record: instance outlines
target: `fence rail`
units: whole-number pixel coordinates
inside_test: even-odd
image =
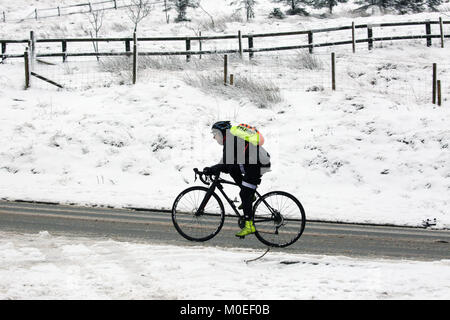
[[[223,53],[223,84],[233,86],[237,78],[238,88],[243,89],[242,84],[251,81],[255,82],[268,80],[275,84],[266,92],[277,92],[281,89],[293,90],[292,82],[295,82],[295,90],[302,89],[308,92],[330,89],[348,92],[369,92],[375,95],[393,97],[393,103],[432,103],[442,107],[450,93],[448,73],[450,65],[440,63],[439,73],[436,62],[432,68],[428,58],[420,62],[389,57],[389,52],[379,52],[385,58],[378,55],[358,54],[343,51],[339,56],[332,52],[330,61],[327,53],[319,52],[313,56],[297,52],[285,52],[273,55],[260,55],[257,63],[246,63],[237,55],[231,56],[229,61],[227,53],[236,53],[237,50],[194,51],[151,52],[144,52],[140,55],[184,55],[188,52],[187,58],[194,54]],[[151,73],[152,80],[165,82],[164,77],[172,77],[174,72],[188,72],[190,81],[195,85],[196,81],[206,81],[213,86],[217,85],[217,67],[220,62],[217,57],[185,63],[180,59],[141,59],[138,66],[138,40],[134,34],[132,52],[74,53],[70,56],[117,56],[130,55],[131,60],[105,59],[72,59],[65,61],[66,53],[41,53],[37,57],[63,57],[63,63],[50,62],[46,59],[34,59],[37,55],[32,51],[33,46],[27,47],[24,53],[25,79],[25,88],[29,88],[32,77],[42,80],[37,85],[49,85],[61,88],[89,88],[93,86],[108,86],[115,83],[136,83],[138,78],[148,76],[146,69],[153,68],[169,71],[161,73]],[[253,53],[259,50],[280,50],[280,47],[252,49],[244,49],[240,46],[240,53]],[[352,41],[342,41],[326,44],[347,44],[367,41],[366,38]],[[204,78],[205,71],[209,74],[211,70],[215,70],[216,75],[211,78]],[[310,70],[307,76],[298,77],[299,70]],[[390,39],[394,37],[382,37],[370,39]],[[415,38],[424,39],[428,36],[421,35]],[[340,61],[340,67],[336,68],[336,60]],[[36,43],[31,37],[30,44]],[[415,57],[423,59],[418,53]],[[309,48],[309,44],[301,47]],[[331,70],[331,82],[329,76]],[[312,44],[316,46],[323,44]]]
[[[78,14],[85,14],[99,11],[110,10],[114,9],[115,10],[125,8],[132,6],[132,3],[125,3],[125,0],[103,0],[105,1],[89,2],[65,6],[61,6],[49,8],[45,8],[39,9],[35,8],[31,13],[26,16],[22,18],[18,18],[10,19],[10,14],[4,11],[1,12],[0,21],[5,23],[8,22],[21,22],[27,20],[36,20],[46,18],[58,17],[71,15]],[[163,1],[156,0],[150,4],[154,4],[163,3]],[[43,14],[40,12],[53,12],[49,14]],[[105,3],[109,5],[109,7],[104,7]],[[102,5],[101,8],[94,8],[100,5]],[[75,11],[69,11],[73,9],[80,9]]]
[[[444,47],[444,39],[450,38],[450,34],[445,34],[443,26],[449,24],[450,21],[443,21],[441,17],[438,21],[422,21],[364,24],[326,28],[286,32],[250,34],[242,34],[207,36],[165,37],[141,37],[136,40],[140,42],[169,41],[181,41],[186,43],[186,51],[165,51],[139,52],[139,55],[159,55],[163,56],[172,55],[186,55],[187,59],[192,55],[235,53],[248,53],[251,59],[256,52],[263,52],[302,49],[309,49],[312,54],[314,48],[345,45],[353,44],[353,51],[355,51],[355,44],[360,43],[368,43],[368,49],[372,51],[374,42],[420,39],[426,39],[426,46],[432,46],[432,39],[441,39],[441,46]],[[7,54],[7,45],[18,44],[29,44],[29,47],[35,43],[53,43],[57,42],[61,43],[62,52],[58,53],[38,53],[35,57],[56,57],[60,56],[64,59],[71,56],[109,56],[132,55],[130,44],[134,39],[131,37],[109,37],[107,38],[64,38],[42,39],[11,39],[13,40],[0,39],[1,47],[1,55],[2,61],[8,58],[19,58],[25,56],[22,54]],[[82,42],[121,42],[125,44],[125,52],[67,52],[67,43],[80,43]],[[307,44],[285,46],[254,48],[255,38],[280,37],[294,35],[307,35]],[[376,28],[406,26],[416,26],[418,25],[424,25],[425,34],[395,36],[373,37],[373,29]],[[224,40],[227,39],[238,39],[239,43],[235,49],[219,50],[199,50],[195,51],[191,50],[191,41]],[[351,39],[347,40],[319,43],[314,43],[314,34],[335,32],[344,30],[352,30]],[[367,38],[361,39],[356,39],[355,34],[355,29],[363,29],[367,28]],[[431,25],[440,25],[440,34],[431,34]],[[242,39],[247,39],[248,46],[245,50],[242,46]]]

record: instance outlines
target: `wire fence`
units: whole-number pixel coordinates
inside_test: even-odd
[[[104,0],[102,1],[97,1],[82,3],[71,5],[65,5],[48,8],[33,8],[27,16],[23,16],[21,11],[20,15],[16,13],[1,11],[0,16],[0,22],[22,22],[26,20],[37,20],[49,18],[89,13],[108,10],[116,10],[126,8],[134,5],[130,0]],[[148,5],[163,4],[165,0],[155,0],[147,2]]]
[[[320,29],[301,30],[285,32],[241,34],[243,33],[206,36],[199,34],[174,37],[138,37],[138,43],[148,55],[184,54],[188,57],[195,50],[204,54],[216,52],[244,52],[251,57],[257,54],[278,51],[287,51],[308,48],[310,52],[321,52],[330,48],[334,51],[351,48],[353,52],[360,51],[366,46],[370,51],[374,48],[381,48],[393,45],[400,40],[408,40],[411,44],[422,43],[428,47],[435,45],[440,41],[440,46],[444,48],[445,39],[450,37],[447,26],[450,21],[444,21],[441,16],[438,21],[426,21],[390,22],[374,24],[356,24]],[[91,52],[83,52],[85,45],[93,43],[101,48],[99,52],[105,55],[121,52],[125,54],[130,52],[130,44],[134,38],[124,37],[93,38],[91,32],[91,38],[36,38],[32,29],[29,39],[0,39],[2,59],[23,57],[23,47],[29,44],[35,52],[37,47],[53,48],[51,52],[39,52],[47,56],[54,55],[76,56],[93,54]],[[141,44],[146,44],[143,48]]]
[[[424,63],[384,58],[383,59],[365,56],[354,56],[351,63],[347,63],[338,71],[338,85],[343,91],[350,92],[362,92],[380,96],[388,96],[392,102],[405,104],[422,104],[432,102],[433,80],[433,68],[432,63]],[[444,70],[444,74],[441,70],[440,78],[445,77],[441,82],[446,83],[450,80],[445,72],[450,70],[450,65],[440,65]]]
[[[275,99],[278,95],[305,92],[323,92],[334,90],[350,96],[370,94],[375,97],[387,97],[394,103],[409,103],[422,104],[434,101],[439,93],[441,103],[445,103],[450,92],[450,65],[439,62],[438,74],[433,74],[433,62],[411,56],[410,61],[402,55],[397,59],[382,53],[372,54],[374,48],[388,48],[399,40],[408,40],[409,47],[440,46],[444,49],[444,39],[450,37],[447,26],[450,22],[439,17],[438,21],[387,22],[378,24],[349,25],[329,28],[276,33],[235,34],[231,35],[183,37],[125,38],[82,38],[36,39],[32,30],[29,39],[0,40],[2,63],[11,58],[21,59],[31,55],[31,60],[25,59],[24,68],[26,72],[25,88],[31,86],[49,89],[64,88],[70,90],[82,90],[98,87],[135,83],[137,77],[160,83],[181,79],[192,85],[201,86],[203,90],[212,87],[220,94],[225,83],[231,88],[250,87],[254,90],[276,92]],[[90,12],[101,6],[113,3],[116,9],[119,0],[105,0],[57,8],[58,15],[65,14],[61,10],[83,10],[87,5]],[[137,43],[137,51],[132,48],[133,42]],[[394,48],[404,50],[402,46],[396,44]],[[51,11],[56,8],[49,8],[39,12]],[[132,55],[137,55],[137,65]],[[225,62],[224,52],[228,52]],[[35,18],[39,17],[36,9]]]
[[[126,82],[119,82],[119,75],[107,71],[103,71],[99,62],[95,59],[77,58],[79,59],[72,59],[63,63],[56,61],[56,59],[52,62],[47,60],[37,60],[32,67],[34,73],[59,85],[67,90],[87,90],[92,88],[105,87],[109,87],[114,84],[121,84]],[[58,87],[44,80],[32,77],[32,81],[31,86],[37,88],[49,90],[53,90],[58,89]]]
[[[195,56],[187,63],[185,56],[138,56],[138,80],[159,83],[165,83],[175,80],[200,79],[204,82],[211,81],[211,87],[220,85],[237,86],[245,82],[243,85],[264,85],[279,91],[281,95],[305,92],[332,92],[332,60],[329,52],[309,54],[308,50],[298,50],[288,54],[280,53],[260,54],[251,60],[243,59],[237,54],[227,55],[227,67],[225,72],[224,63],[224,55]],[[433,92],[433,62],[417,59],[399,59],[392,57],[379,55],[338,53],[335,60],[335,90],[349,96],[368,95],[375,97],[388,98],[392,103],[405,104],[426,104],[432,102]],[[112,57],[72,57],[63,63],[59,57],[39,59],[32,64],[34,73],[58,83],[67,90],[84,90],[97,87],[109,87],[113,85],[126,85],[132,83],[132,56]],[[436,78],[441,82],[441,102],[445,105],[450,94],[450,64],[438,62]],[[32,86],[50,90],[61,90],[43,80],[33,78]],[[203,83],[206,87],[209,83]]]
[[[401,104],[424,104],[432,102],[433,92],[433,63],[424,61],[403,60],[385,57],[365,55],[341,55],[336,56],[335,73],[335,81],[336,91],[345,93],[349,96],[368,95],[376,97],[388,98],[391,102]],[[291,92],[320,92],[332,90],[332,71],[331,55],[327,53],[315,54],[310,55],[304,51],[288,55],[260,56],[255,59],[255,63],[243,70],[242,74],[256,79],[271,81],[282,91]],[[441,95],[442,103],[446,102],[450,92],[450,64],[438,63],[437,78],[441,83]],[[232,65],[229,69],[235,68],[238,75],[234,75],[234,82],[238,81],[240,67]]]

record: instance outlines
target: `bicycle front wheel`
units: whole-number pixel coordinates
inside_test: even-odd
[[[187,189],[180,193],[174,202],[172,209],[172,221],[177,231],[186,239],[192,241],[206,241],[214,237],[222,228],[224,221],[225,213],[223,204],[217,194],[212,193],[204,209],[199,213],[199,208],[209,189],[205,187],[196,186]]]
[[[285,247],[291,245],[299,239],[305,228],[306,218],[305,212],[303,207],[296,197],[286,192],[280,191],[274,191],[266,194],[259,198],[254,207],[254,223],[256,230],[255,236],[263,243],[269,246],[276,247]]]

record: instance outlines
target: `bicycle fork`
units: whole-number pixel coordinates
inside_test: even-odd
[[[199,216],[203,214],[206,206],[215,190],[216,187],[217,186],[213,183],[211,187],[209,189],[201,203],[195,214],[195,216]]]

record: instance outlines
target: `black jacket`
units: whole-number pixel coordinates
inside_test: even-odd
[[[270,154],[261,146],[256,146],[246,141],[227,132],[224,139],[222,159],[216,167],[218,170],[226,172],[230,172],[230,166],[242,165],[244,170],[248,172],[249,166],[260,168],[261,175],[270,170]]]

